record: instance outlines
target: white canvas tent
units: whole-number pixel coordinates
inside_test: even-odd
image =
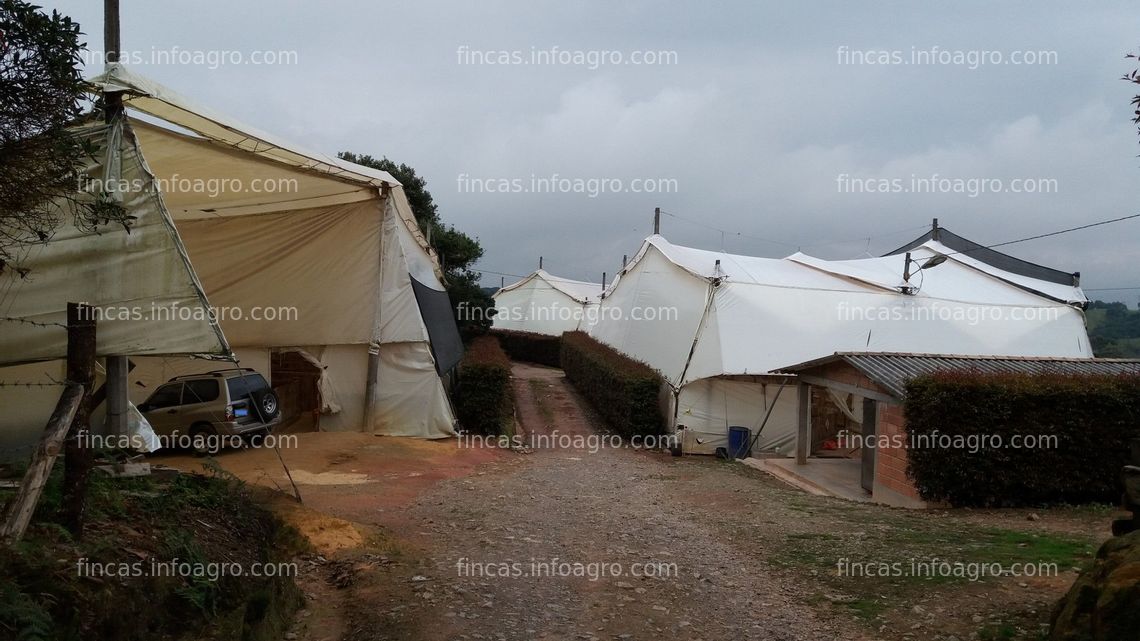
[[[454,418],[441,378],[458,362],[461,346],[436,261],[415,221],[400,184],[389,174],[304,150],[213,112],[116,64],[91,82],[96,90],[123,91],[128,114],[113,126],[90,125],[85,132],[107,150],[87,168],[92,185],[119,185],[118,196],[136,220],[129,234],[120,227],[84,232],[66,222],[49,243],[27,247],[30,277],[23,283],[9,270],[0,275],[0,316],[50,324],[63,322],[66,302],[86,302],[99,309],[98,355],[129,355],[138,366],[132,374],[132,401],[142,400],[158,383],[175,374],[223,368],[233,364],[187,359],[187,355],[236,356],[268,377],[271,353],[300,350],[320,371],[324,407],[321,429],[361,431],[432,438],[453,435]],[[66,333],[26,323],[5,322],[0,338],[0,365],[23,365],[0,370],[0,380],[49,380],[60,376]],[[1,389],[6,416],[0,417],[0,431],[40,429],[52,403],[32,402]],[[218,323],[209,322],[206,309],[222,313]]]
[[[493,328],[558,336],[567,331],[574,331],[587,328],[595,311],[603,289],[601,284],[573,280],[555,276],[540,268],[525,278],[498,291],[494,296],[497,313],[493,319]]]
[[[677,246],[657,235],[651,236],[603,298],[598,322],[589,331],[595,338],[661,371],[675,392],[669,424],[689,427],[685,450],[709,454],[726,443],[728,425],[750,427],[755,434],[772,404],[772,413],[757,442],[757,448],[791,454],[798,412],[794,387],[777,396],[783,377],[769,374],[782,367],[843,351],[909,352],[978,355],[1092,357],[1081,306],[1087,302],[1076,276],[1034,265],[986,249],[987,253],[942,229],[939,241],[928,236],[898,251],[910,251],[919,265],[935,256],[947,256],[946,262],[917,272],[904,284],[904,255],[829,262],[799,253],[782,259],[748,257]]]

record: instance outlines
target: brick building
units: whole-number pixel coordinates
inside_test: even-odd
[[[800,407],[796,446],[796,467],[809,466],[833,453],[819,448],[820,440],[813,435],[813,428],[827,412],[821,407],[819,390],[826,390],[835,404],[846,405],[845,414],[859,420],[852,423],[858,426],[847,433],[838,433],[830,438],[839,455],[859,462],[845,468],[851,472],[838,480],[858,487],[875,502],[904,507],[925,507],[912,479],[907,477],[908,445],[904,408],[907,381],[921,375],[945,371],[970,371],[982,373],[1077,374],[1111,374],[1140,373],[1140,359],[1051,358],[860,352],[845,352],[783,368],[778,372],[796,375]]]

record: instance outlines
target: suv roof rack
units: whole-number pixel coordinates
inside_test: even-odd
[[[167,382],[171,382],[179,380],[207,376],[211,376],[219,378],[223,378],[227,373],[238,372],[251,372],[256,373],[255,369],[246,367],[248,368],[233,368],[214,370],[207,372],[181,375],[170,378]]]

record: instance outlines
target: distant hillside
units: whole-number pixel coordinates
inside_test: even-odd
[[[1094,353],[1099,357],[1140,357],[1140,310],[1129,309],[1125,304],[1118,302],[1107,303],[1102,301],[1093,301],[1087,311],[1087,327]]]

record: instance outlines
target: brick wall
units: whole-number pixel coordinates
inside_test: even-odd
[[[878,401],[877,442],[881,445],[899,445],[899,447],[879,447],[876,453],[875,472],[875,479],[878,484],[905,497],[921,500],[912,482],[906,475],[907,462],[905,421],[901,403],[890,403]],[[856,369],[845,362],[834,362],[802,373],[885,394],[887,392]],[[888,439],[892,442],[884,444]]]
[[[920,498],[912,482],[906,475],[907,464],[906,437],[905,422],[902,405],[897,403],[884,403],[879,403],[878,440],[881,445],[891,445],[880,447],[876,454],[876,481],[886,488],[910,498],[918,500]],[[889,438],[890,444],[884,444]]]

